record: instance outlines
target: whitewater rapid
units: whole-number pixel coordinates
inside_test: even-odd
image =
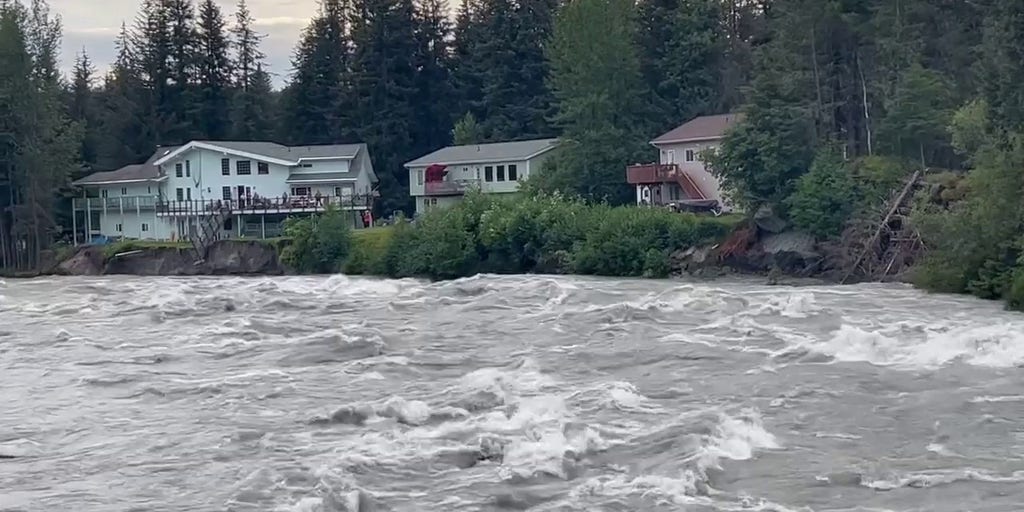
[[[1024,509],[1024,316],[1001,311],[997,303],[926,294],[898,285],[780,287],[745,281],[697,282],[489,276],[439,283],[334,277],[251,278],[58,278],[0,281],[0,511],[559,511],[1018,511]]]

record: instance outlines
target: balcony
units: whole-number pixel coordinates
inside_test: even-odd
[[[124,196],[120,197],[111,197],[103,198],[99,197],[81,198],[73,198],[73,210],[78,211],[135,211],[139,210],[150,211],[154,209],[159,200],[158,196]]]
[[[429,196],[443,196],[462,195],[471,190],[479,187],[479,180],[471,179],[463,179],[461,180],[428,181],[424,183],[424,195]]]
[[[680,186],[690,200],[707,200],[707,196],[693,178],[676,164],[661,164],[653,163],[638,165],[628,166],[626,170],[627,182],[632,185],[651,185],[665,183],[675,183]]]
[[[274,214],[311,213],[324,212],[329,204],[342,210],[362,210],[372,208],[376,193],[336,196],[301,196],[259,197],[225,200],[159,201],[156,206],[156,214],[163,216],[203,216],[225,211],[233,214],[248,215]]]

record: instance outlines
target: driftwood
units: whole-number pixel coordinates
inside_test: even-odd
[[[882,281],[912,265],[917,256],[924,250],[924,245],[919,235],[910,223],[909,216],[915,191],[921,186],[924,172],[920,170],[914,173],[897,193],[887,203],[880,221],[874,225],[869,225],[863,220],[853,222],[844,234],[841,245],[844,252],[856,250],[856,257],[850,265],[846,266],[841,283],[848,283],[855,275],[867,280]],[[864,237],[870,232],[870,236]]]

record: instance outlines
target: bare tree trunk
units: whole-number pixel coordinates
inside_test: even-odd
[[[820,128],[820,124],[824,109],[823,100],[821,89],[821,84],[820,73],[817,60],[816,31],[816,27],[812,26],[811,35],[811,58],[813,74],[815,83],[815,87],[817,106],[815,117],[816,119],[815,128],[817,132]],[[816,132],[816,138],[819,135]]]
[[[866,134],[866,142],[868,155],[873,155],[872,138],[872,134],[870,120],[870,115],[868,101],[868,95],[865,77],[859,56],[859,51],[856,54],[856,63],[860,78],[862,90],[862,98],[864,118]]]

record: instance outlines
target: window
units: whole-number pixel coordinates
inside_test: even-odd
[[[685,153],[685,158],[686,162],[691,162],[695,161],[695,151],[691,149],[687,149]]]
[[[226,201],[230,201],[232,197],[231,192],[231,187],[229,186],[223,186],[222,189],[222,199]]]
[[[191,177],[190,160],[186,160],[185,163],[185,173],[186,177]]]
[[[310,195],[310,187],[292,187],[292,195],[297,196],[306,196]]]
[[[259,162],[257,163],[258,169],[258,174],[261,175],[268,175],[269,173],[269,166],[267,163],[263,162]]]
[[[127,189],[126,187],[122,187],[121,190],[121,194],[122,196],[126,196],[127,194]]]
[[[230,175],[230,159],[224,157],[221,161],[221,169],[222,175],[226,176]]]
[[[517,167],[515,164],[510,164],[508,167],[508,181],[517,181],[518,178]]]
[[[183,170],[182,165],[181,163],[177,163],[176,165],[175,163],[175,174],[177,178],[182,178],[183,176]]]
[[[311,164],[305,163],[307,164],[301,164],[301,167],[306,168],[310,168],[314,166]]]
[[[177,201],[183,201],[184,199],[184,189],[182,188],[176,188],[176,197]]]
[[[147,186],[147,194],[151,194],[152,193],[151,186]]]
[[[115,230],[118,232],[122,232],[123,230],[123,225],[119,223],[117,225],[116,223]]]
[[[354,194],[354,189],[353,185],[344,185],[342,186],[335,187],[334,191],[336,196],[343,197],[350,197]]]
[[[676,163],[675,160],[675,151],[673,150],[669,150],[665,152],[666,159],[665,163],[668,164],[672,164]]]
[[[497,167],[497,181],[500,182],[504,182],[506,177],[505,172],[505,167],[504,165],[500,165],[498,166]]]
[[[423,185],[424,183],[424,171],[422,170],[418,170],[416,171],[417,177],[417,184],[419,185]]]
[[[431,198],[431,206],[436,206],[437,204],[437,198]]]
[[[190,201],[191,201],[192,197],[191,196],[191,188],[186,188],[186,199]]]
[[[236,175],[251,175],[251,162],[247,160],[236,161]]]
[[[494,180],[493,171],[493,167],[491,166],[485,166],[484,170],[485,176],[485,181],[488,182],[493,182]]]
[[[149,231],[149,227],[147,223],[142,223],[141,227],[141,231],[144,232],[145,232]]]
[[[103,198],[107,198],[108,196],[108,190],[106,189],[102,189],[101,192],[101,197]]]

